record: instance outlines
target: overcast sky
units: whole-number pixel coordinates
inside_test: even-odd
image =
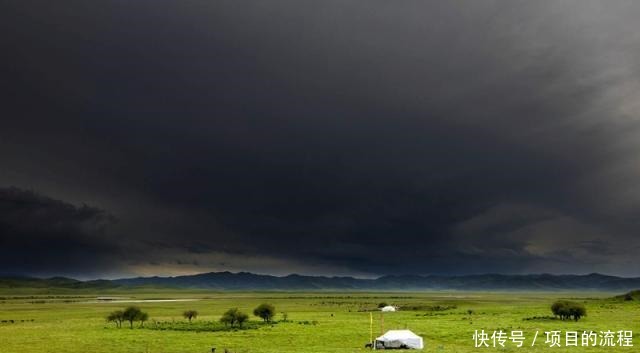
[[[62,275],[84,278],[183,274],[223,270],[278,274],[296,273],[371,277],[386,274],[554,273],[601,273],[640,277],[640,42],[640,1],[348,1],[7,1],[0,2],[0,117],[0,272],[41,276]]]

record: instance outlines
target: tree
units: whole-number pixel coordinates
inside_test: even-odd
[[[576,303],[572,303],[572,304],[569,308],[569,312],[570,316],[573,316],[574,320],[578,321],[581,317],[586,316],[586,309],[582,304]]]
[[[556,316],[563,320],[568,317],[569,312],[568,311],[568,301],[557,301],[552,304],[551,309],[552,313]]]
[[[243,323],[247,321],[249,317],[247,314],[238,311],[236,315],[236,322],[238,323],[239,327],[242,327]]]
[[[140,316],[141,316],[142,312],[139,308],[134,306],[130,306],[125,309],[123,313],[123,317],[125,321],[129,321],[130,323],[130,328],[133,328],[133,322],[139,320]]]
[[[114,322],[116,326],[116,327],[120,328],[122,323],[124,320],[124,313],[122,310],[118,310],[110,313],[106,318],[107,322]]]
[[[230,324],[232,327],[235,321],[235,317],[234,315],[229,313],[230,312],[225,312],[221,318],[220,317],[220,322],[224,324],[225,326],[229,326]]]
[[[553,314],[563,320],[572,318],[577,322],[581,317],[586,316],[586,308],[582,304],[570,301],[560,300],[553,303],[551,307]]]
[[[148,319],[149,318],[148,313],[144,312],[140,312],[138,316],[137,315],[137,320],[140,321],[140,327],[143,327],[144,324]]]
[[[197,318],[198,314],[198,312],[194,310],[186,310],[188,311],[184,311],[183,316],[191,322],[192,319]]]
[[[233,327],[237,323],[242,328],[242,324],[248,320],[248,315],[238,310],[238,308],[231,308],[223,314],[219,321],[226,325],[224,326],[229,326]]]
[[[261,318],[266,322],[270,322],[271,320],[275,315],[275,308],[273,305],[264,303],[260,305],[254,309],[253,314]]]

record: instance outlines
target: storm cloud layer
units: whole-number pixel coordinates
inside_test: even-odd
[[[4,273],[67,274],[82,277],[191,273],[215,270],[372,276],[389,273],[443,274],[552,272],[557,273],[599,272],[640,277],[636,254],[639,249],[640,163],[640,4],[633,1],[330,1],[293,1],[241,2],[69,1],[64,4],[41,1],[11,1],[0,4],[2,57],[0,153],[0,268]]]

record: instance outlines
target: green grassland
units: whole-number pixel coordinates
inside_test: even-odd
[[[369,341],[370,331],[369,311],[373,310],[374,335],[379,335],[382,330],[407,328],[424,337],[424,352],[632,352],[640,345],[638,338],[634,336],[634,347],[550,347],[544,343],[544,331],[605,331],[632,330],[640,333],[640,300],[611,299],[615,293],[598,293],[478,292],[347,293],[327,292],[224,292],[147,289],[94,293],[86,291],[35,289],[0,289],[0,353],[38,353],[109,353],[132,352],[205,353],[216,347],[218,352],[246,353],[251,352],[277,353],[292,352],[365,352],[364,344]],[[248,314],[263,301],[275,305],[278,315],[275,320],[282,319],[281,312],[288,312],[288,320],[241,330],[206,332],[206,322],[217,322],[224,311],[235,306]],[[96,303],[94,298],[101,295],[120,296],[136,300],[151,299],[198,299],[194,301],[133,303],[151,315],[144,328],[117,328],[103,319],[110,312],[133,304],[109,302]],[[472,337],[475,330],[484,330],[490,333],[501,329],[505,331],[523,330],[527,339],[521,349],[507,341],[506,348],[475,348]],[[578,322],[556,320],[544,317],[551,315],[549,308],[555,299],[567,299],[584,303],[589,315]],[[181,328],[188,324],[181,314],[190,308],[201,313],[193,323],[194,330],[154,330],[154,321],[166,323],[174,322]],[[375,309],[380,301],[405,308],[395,313],[385,313],[383,320]],[[541,332],[534,347],[529,346],[536,331]]]

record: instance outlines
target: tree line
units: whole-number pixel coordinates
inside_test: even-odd
[[[123,310],[117,310],[110,313],[106,318],[107,322],[114,322],[118,328],[122,327],[122,322],[129,322],[131,328],[133,328],[133,324],[136,320],[140,322],[140,327],[142,327],[149,317],[147,313],[142,311],[139,307],[131,306]]]
[[[224,313],[220,320],[225,326],[229,326],[233,327],[237,325],[242,328],[243,323],[248,320],[249,316],[241,311],[237,308],[231,308]],[[265,323],[270,323],[273,319],[275,315],[276,311],[274,306],[270,304],[265,303],[260,305],[253,310],[254,315],[261,318]]]
[[[140,327],[143,327],[145,321],[149,320],[149,315],[136,306],[131,306],[123,310],[117,310],[108,314],[106,318],[107,322],[114,322],[117,328],[121,328],[123,322],[129,322],[131,329],[135,321],[140,321]],[[248,315],[237,308],[231,308],[224,313],[219,321],[226,326],[236,327],[235,326],[241,327],[249,319]],[[265,303],[260,305],[253,310],[254,315],[261,318],[266,323],[270,323],[273,319],[276,313],[274,305]],[[183,317],[190,322],[194,319],[198,317],[199,313],[195,310],[187,310],[183,312]],[[283,313],[284,320],[287,320],[287,314]]]

